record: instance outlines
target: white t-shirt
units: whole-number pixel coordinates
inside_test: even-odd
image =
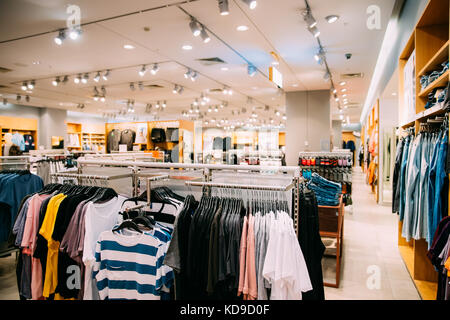
[[[83,300],[92,300],[99,296],[96,293],[96,286],[93,286],[92,267],[95,260],[95,250],[97,241],[101,233],[105,231],[110,230],[118,223],[119,213],[122,203],[126,198],[120,195],[107,202],[103,203],[95,203],[91,202],[87,204],[85,219],[85,233],[83,253],[83,262],[85,265],[85,286]]]

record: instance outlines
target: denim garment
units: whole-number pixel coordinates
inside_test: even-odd
[[[420,179],[418,191],[419,191],[418,204],[417,210],[416,210],[413,228],[413,238],[417,240],[426,238],[428,228],[427,227],[427,220],[429,207],[428,198],[428,189],[429,167],[429,156],[431,151],[432,145],[432,135],[424,132],[423,136],[424,136],[422,149],[421,160]]]
[[[434,236],[434,232],[432,232],[432,225],[434,205],[435,195],[435,184],[436,176],[437,160],[438,152],[440,148],[440,144],[442,137],[442,133],[443,132],[439,133],[433,146],[433,150],[430,163],[429,171],[428,190],[429,208],[427,220],[428,220],[427,225],[428,226],[427,237],[428,246],[430,247]]]
[[[405,208],[402,231],[402,235],[407,241],[411,241],[413,226],[413,222],[415,214],[415,208],[418,202],[418,192],[415,190],[418,189],[419,181],[419,176],[421,164],[422,136],[423,135],[417,135],[413,142],[411,153],[409,157],[409,164],[408,168],[407,173]]]
[[[409,153],[409,149],[411,137],[407,136],[405,140],[405,143],[402,157],[400,175],[400,185],[399,190],[400,188],[399,207],[399,216],[401,222],[403,220],[405,203],[405,182],[406,170],[408,159]]]
[[[402,156],[405,143],[405,139],[401,139],[398,144],[397,146],[395,162],[394,170],[393,174],[392,187],[393,192],[392,193],[392,213],[397,213],[399,212],[400,190],[400,173]]]
[[[431,225],[429,231],[433,236],[436,230],[439,223],[443,217],[444,210],[447,213],[447,204],[445,204],[443,200],[447,198],[446,192],[443,187],[445,182],[446,176],[445,166],[447,153],[448,135],[448,131],[445,131],[439,147],[439,152],[437,158],[436,171],[435,190],[433,208],[433,212],[432,216]]]

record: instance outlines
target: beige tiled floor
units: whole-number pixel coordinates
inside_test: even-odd
[[[344,227],[344,243],[341,267],[341,281],[340,288],[325,287],[325,299],[330,300],[350,300],[354,299],[367,300],[387,300],[398,299],[402,300],[421,299],[397,249],[397,230],[398,224],[397,215],[392,214],[389,206],[381,206],[376,204],[374,195],[370,193],[370,188],[365,184],[363,175],[360,168],[356,168],[353,175],[352,194],[353,206],[346,208]],[[335,259],[326,257],[323,262],[324,276],[326,281],[333,282],[335,274]],[[376,269],[379,276],[379,288],[370,289],[367,282],[374,278],[373,273],[367,273],[371,266]]]

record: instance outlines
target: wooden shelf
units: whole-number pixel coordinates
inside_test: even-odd
[[[446,110],[444,109],[443,108],[443,104],[441,103],[437,103],[436,105],[417,114],[415,119],[419,121],[433,117],[440,114],[445,114]]]
[[[427,72],[432,71],[439,65],[444,62],[448,60],[449,56],[449,48],[450,40],[444,44],[441,48],[419,72],[418,75],[419,77],[426,74]]]
[[[418,96],[423,98],[427,96],[433,89],[438,87],[442,87],[446,86],[449,80],[449,78],[450,70],[448,70],[437,79],[420,92]]]

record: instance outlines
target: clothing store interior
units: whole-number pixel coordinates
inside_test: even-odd
[[[449,0],[139,0],[119,1],[97,0],[2,0],[0,4],[0,300],[197,300],[201,301],[294,300],[450,300],[449,121]]]

